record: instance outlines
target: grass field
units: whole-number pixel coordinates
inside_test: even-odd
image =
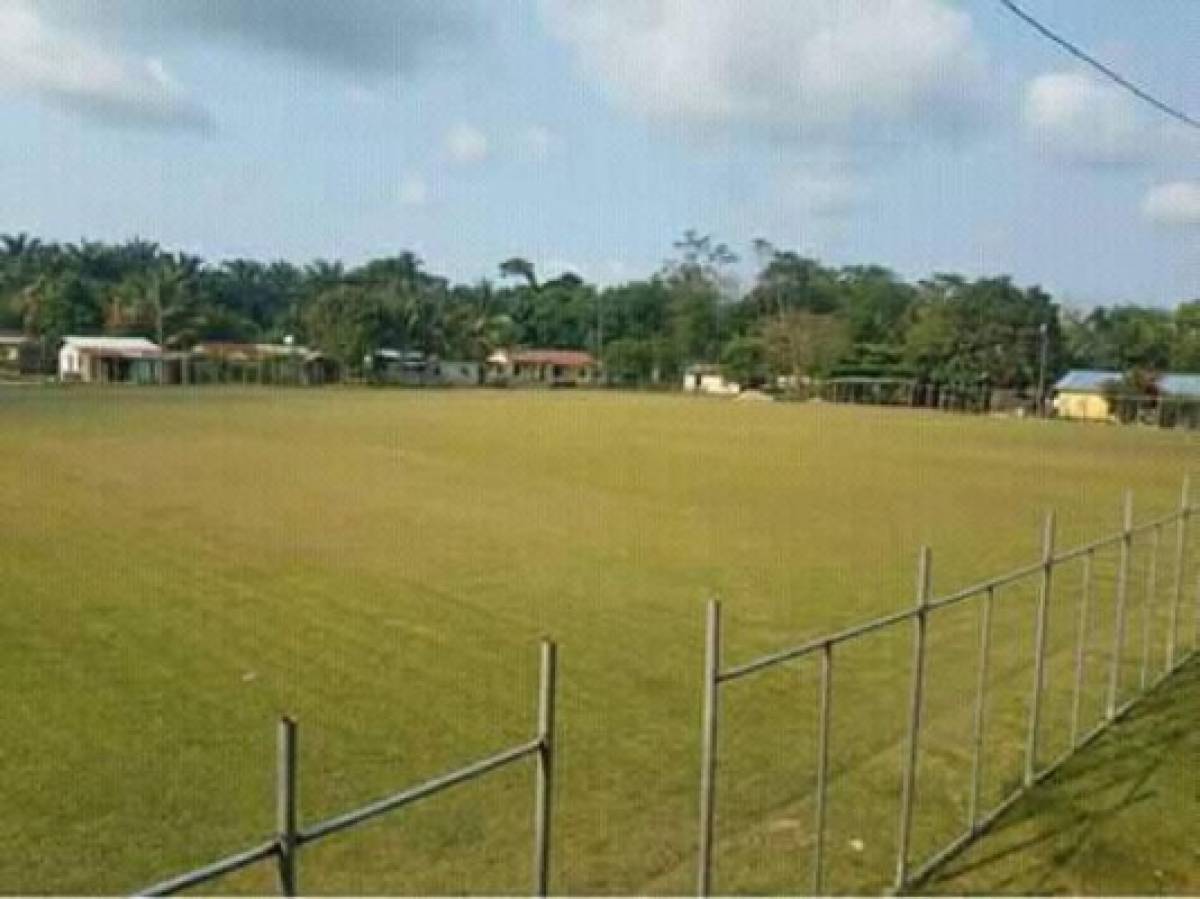
[[[1036,559],[1044,509],[1058,508],[1062,547],[1117,529],[1122,489],[1136,488],[1140,517],[1170,511],[1200,443],[1183,433],[835,406],[737,403],[656,396],[573,393],[10,388],[0,391],[0,672],[6,686],[0,736],[0,892],[124,892],[257,841],[273,829],[274,718],[286,710],[301,720],[301,818],[312,822],[531,735],[539,636],[560,641],[560,768],[554,889],[559,892],[689,892],[693,883],[703,601],[724,599],[729,662],[911,603],[918,545],[934,547],[934,588],[943,591]],[[522,766],[315,847],[302,856],[302,889],[322,893],[523,892],[529,888],[532,772]],[[729,690],[723,723],[717,888],[723,892],[807,890],[815,678],[802,665]],[[838,657],[830,818],[831,887],[877,891],[890,879],[910,637],[901,629]],[[957,831],[964,806],[977,627],[974,608],[956,606],[931,630],[930,707],[915,846],[923,854]],[[1008,592],[998,604],[988,799],[1010,784],[1023,739],[1033,584]],[[1075,584],[1063,578],[1051,620],[1046,755],[1063,745]],[[1096,599],[1086,708],[1097,710],[1110,598]],[[228,892],[273,890],[267,865],[216,885]],[[1181,630],[1193,634],[1191,602]]]
[[[1200,803],[1196,761],[1200,756],[1200,731],[1195,724],[1200,702],[1200,662],[1189,663],[1170,682],[1170,688],[1157,691],[1081,755],[1067,763],[1046,785],[1003,816],[986,839],[946,866],[927,886],[930,892],[954,895],[985,892],[1027,895],[1200,895],[1200,843],[1194,838]]]

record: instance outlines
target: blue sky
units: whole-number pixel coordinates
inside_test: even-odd
[[[604,283],[650,274],[686,227],[714,234],[748,257],[755,236],[838,264],[881,263],[913,278],[939,270],[1012,274],[1079,306],[1127,300],[1165,305],[1200,295],[1200,137],[1109,86],[988,0],[604,0],[441,0],[305,0],[0,0],[0,229],[66,240],[144,237],[214,258],[360,259],[412,248],[435,270],[466,281],[493,274],[500,259],[524,254],[549,274],[567,267]],[[1200,4],[1193,0],[1024,0],[1025,7],[1172,103],[1200,116]]]

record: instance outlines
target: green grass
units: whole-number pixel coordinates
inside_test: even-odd
[[[301,720],[301,818],[311,822],[529,737],[533,729],[538,637],[560,641],[560,757],[555,891],[686,893],[693,885],[703,602],[723,598],[729,663],[912,603],[917,547],[934,547],[934,587],[943,591],[1036,559],[1043,510],[1057,508],[1063,547],[1116,528],[1122,489],[1136,487],[1140,516],[1170,511],[1199,444],[1193,435],[1139,429],[964,417],[896,410],[587,393],[105,389],[0,390],[0,676],[7,686],[0,730],[0,892],[124,892],[260,840],[272,831],[274,717],[287,710]],[[804,662],[728,688],[724,708],[716,889],[733,893],[807,890],[815,668]],[[531,771],[524,765],[304,851],[302,888],[321,893],[525,892],[530,882]],[[911,636],[900,628],[837,654],[829,847],[831,887],[878,891],[890,881]],[[914,851],[923,856],[958,831],[965,808],[977,609],[961,605],[937,615],[931,628],[930,694]],[[1028,689],[1034,584],[1003,591],[997,606],[985,801],[994,802],[1019,770]],[[1076,585],[1067,571],[1055,586],[1044,746],[1048,757],[1065,745]],[[1085,712],[1097,714],[1111,614],[1112,557],[1099,558]],[[1171,592],[1171,554],[1164,549],[1153,632],[1154,665],[1161,666],[1161,611]],[[231,893],[273,889],[269,865],[214,885]],[[1126,682],[1135,681],[1141,635],[1131,624]],[[1190,602],[1180,630],[1194,632]]]
[[[999,820],[987,838],[947,865],[926,887],[929,892],[956,895],[979,892],[1054,895],[1195,895],[1200,892],[1200,847],[1195,838],[1195,824],[1200,814],[1200,786],[1195,765],[1200,755],[1200,731],[1196,727],[1196,711],[1200,706],[1200,663],[1193,661],[1104,735]]]

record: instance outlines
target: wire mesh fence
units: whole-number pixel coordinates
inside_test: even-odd
[[[772,839],[721,838],[717,825],[719,739],[724,715],[735,718],[738,706],[722,707],[722,694],[733,682],[764,679],[782,669],[795,683],[806,682],[803,698],[812,710],[807,738],[813,748],[796,745],[782,758],[757,758],[754,767],[773,764],[807,771],[810,792],[790,804],[792,839],[786,845],[793,892],[827,893],[832,868],[852,879],[850,890],[909,890],[979,836],[1020,797],[1098,735],[1197,651],[1200,640],[1200,578],[1191,559],[1189,520],[1195,512],[1186,480],[1176,511],[1137,525],[1131,492],[1126,494],[1120,531],[1071,550],[1057,550],[1055,513],[1045,516],[1040,559],[1021,568],[940,597],[932,592],[933,553],[921,548],[913,607],[734,665],[724,663],[720,602],[708,605],[701,740],[697,890],[703,896],[715,890],[716,861],[740,850],[772,852]],[[902,689],[860,675],[884,655],[896,659],[907,631],[909,662],[895,665],[907,677]],[[755,775],[733,757],[724,764],[752,780]],[[849,847],[856,859],[832,858],[831,847]],[[807,855],[807,880],[796,858],[796,849]],[[853,720],[837,711],[847,702],[854,711]],[[872,846],[852,834],[872,833]],[[840,701],[839,683],[850,697]]]

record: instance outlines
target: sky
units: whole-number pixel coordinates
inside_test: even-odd
[[[1120,90],[1039,36],[992,0],[92,0],[0,0],[0,233],[26,232],[56,240],[144,238],[210,258],[362,260],[412,249],[435,271],[466,282],[496,275],[499,261],[517,255],[532,259],[545,277],[567,269],[606,284],[646,276],[658,269],[685,228],[713,235],[742,255],[742,277],[753,277],[755,238],[838,265],[883,264],[912,279],[947,270],[978,276],[1009,273],[1021,284],[1041,284],[1071,306],[1133,301],[1165,306],[1200,295],[1200,136]],[[1200,118],[1200,2],[1190,0],[1022,0],[1025,8],[1164,100]]]

